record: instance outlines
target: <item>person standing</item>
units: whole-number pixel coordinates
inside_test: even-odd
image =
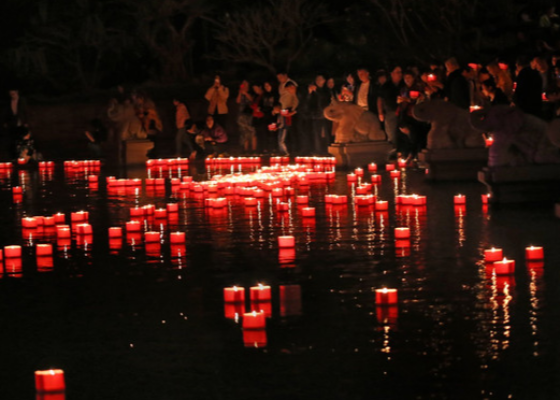
[[[9,157],[13,159],[17,158],[17,144],[20,134],[22,128],[29,128],[29,113],[26,100],[20,96],[19,89],[15,88],[8,91],[9,101],[7,109],[5,111],[3,125],[5,132],[4,142],[5,142],[4,148],[7,150]]]
[[[470,93],[470,87],[467,79],[463,76],[461,68],[456,58],[452,57],[445,61],[445,65],[447,73],[447,78],[444,87],[445,94],[448,101],[463,109],[469,110],[471,104]]]
[[[287,72],[283,71],[282,71],[277,74],[277,78],[279,83],[278,89],[278,93],[281,98],[284,93],[285,93],[287,84],[289,83],[293,84],[297,89],[297,83],[288,76]]]
[[[217,123],[221,125],[222,127],[225,126],[228,112],[227,101],[229,97],[229,89],[223,85],[222,85],[220,76],[217,75],[214,80],[214,84],[208,89],[205,95],[205,99],[209,102],[208,110],[208,114],[213,116]]]
[[[370,111],[375,114],[378,111],[376,106],[377,104],[377,94],[375,88],[375,84],[371,82],[370,71],[366,68],[361,68],[357,70],[359,81],[355,90],[354,103],[361,107],[366,111]]]
[[[308,111],[311,118],[313,137],[313,150],[315,154],[320,155],[327,154],[327,150],[330,143],[330,133],[328,130],[329,126],[325,117],[323,111],[330,103],[330,91],[325,87],[326,80],[324,75],[319,74],[308,88],[307,100],[308,106]]]
[[[523,112],[537,116],[540,116],[542,112],[542,79],[538,71],[531,69],[529,59],[524,56],[520,56],[517,60],[516,64],[517,70],[516,87],[513,97],[513,101],[516,106],[520,108]]]
[[[268,153],[270,146],[268,140],[270,136],[266,129],[265,118],[265,114],[263,110],[263,106],[264,88],[259,84],[253,84],[252,89],[254,94],[253,99],[250,105],[252,112],[252,125],[255,131],[257,144],[257,151],[259,154]]]
[[[395,66],[390,73],[390,79],[381,87],[377,102],[378,115],[380,122],[384,123],[385,131],[390,142],[395,146],[397,145],[397,138],[398,120],[396,112],[398,106],[397,101],[403,86],[403,77],[402,68],[399,66]]]
[[[183,145],[186,146],[189,152],[189,158],[193,159],[197,152],[194,150],[193,143],[191,139],[191,135],[187,133],[187,129],[186,124],[191,120],[190,114],[185,104],[181,101],[175,98],[173,99],[173,103],[176,109],[175,116],[175,122],[177,130],[175,140],[176,157],[183,157]]]
[[[299,104],[299,100],[297,94],[297,87],[295,83],[291,82],[287,82],[282,95],[281,95],[279,100],[282,107],[281,114],[284,118],[283,125],[286,127],[284,141],[288,139],[293,150],[296,146],[296,135],[292,129],[296,124],[298,120],[294,121]],[[282,151],[279,140],[279,150]],[[300,137],[297,143],[301,141]],[[286,154],[281,155],[288,155],[286,150]],[[304,134],[306,133],[302,132],[300,133]]]
[[[253,110],[251,106],[253,99],[253,95],[249,91],[249,83],[247,80],[243,80],[240,85],[236,101],[239,107],[238,110],[237,123],[240,136],[240,144],[245,154],[251,154],[256,151],[257,141],[255,128],[253,126]]]
[[[265,81],[263,85],[263,93],[261,103],[261,110],[264,114],[264,119],[263,124],[267,126],[276,121],[276,117],[272,115],[272,111],[274,106],[278,101],[278,96],[274,90],[272,85],[269,81]],[[263,143],[263,149],[271,153],[275,152],[277,148],[276,144],[277,140],[273,140],[273,134],[267,132],[265,140]]]

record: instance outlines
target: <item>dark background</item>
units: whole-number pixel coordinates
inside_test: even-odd
[[[478,2],[470,0],[357,0],[321,2],[310,0],[257,1],[187,0],[4,0],[0,6],[0,64],[3,87],[20,86],[27,93],[54,95],[107,89],[121,83],[132,85],[166,85],[189,84],[206,86],[215,73],[220,73],[231,81],[243,78],[262,79],[284,69],[296,76],[312,76],[317,70],[341,79],[343,72],[364,65],[374,68],[387,68],[393,63],[425,65],[433,60],[441,60],[453,55],[465,62],[487,62],[497,57],[511,63],[519,53],[556,50],[556,38],[538,28],[538,20],[548,2],[532,2],[517,0]]]

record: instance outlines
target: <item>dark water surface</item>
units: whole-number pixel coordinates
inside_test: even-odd
[[[69,179],[59,168],[51,179],[31,170],[2,179],[0,245],[25,244],[22,276],[3,275],[0,281],[0,399],[34,399],[34,370],[61,367],[66,375],[68,399],[560,399],[560,221],[554,218],[551,207],[526,207],[484,210],[479,197],[486,189],[479,183],[425,184],[422,171],[408,171],[397,185],[384,171],[378,197],[391,202],[388,214],[353,206],[328,208],[323,201],[325,193],[348,194],[345,174],[339,173],[332,184],[312,184],[309,203],[317,207],[316,223],[303,222],[294,205],[291,213],[280,216],[268,202],[250,212],[233,196],[226,211],[208,212],[199,198],[174,194],[168,182],[165,194],[142,190],[139,197],[107,193],[104,185],[92,192],[84,179]],[[53,271],[37,272],[31,241],[22,239],[21,218],[27,215],[44,215],[88,209],[95,236],[92,245],[55,251]],[[118,251],[109,251],[107,227],[125,225],[131,206],[149,204],[164,206],[168,202],[180,202],[179,219],[150,227],[165,233],[161,257],[147,257],[142,243],[126,244]],[[272,286],[271,318],[267,319],[266,344],[245,346],[240,321],[225,317],[222,290],[228,286],[254,287],[258,282]],[[483,261],[483,250],[491,246],[502,247],[506,256],[517,261],[515,276],[495,277],[488,273]],[[295,234],[297,255],[294,263],[279,264],[277,235]],[[394,193],[414,193],[427,195],[428,207],[395,211]],[[399,289],[399,307],[389,311],[375,307],[375,289],[385,286]],[[187,232],[185,257],[171,258],[167,233],[177,230]],[[545,266],[525,266],[524,247],[534,244],[545,246]],[[393,227],[410,226],[412,234],[410,251],[395,248]],[[25,180],[26,192],[22,204],[12,204],[11,186]],[[467,195],[467,210],[454,210],[453,195],[460,192]],[[191,170],[197,181],[205,176],[200,166]],[[32,239],[38,243],[57,242],[52,239]]]

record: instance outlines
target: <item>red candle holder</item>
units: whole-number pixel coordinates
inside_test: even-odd
[[[122,228],[120,227],[110,227],[108,230],[108,234],[109,238],[122,238]]]
[[[234,287],[230,287],[224,288],[224,302],[229,303],[244,303],[245,301],[245,288],[241,287],[233,286]]]
[[[299,205],[307,205],[309,201],[309,199],[307,195],[300,195],[296,197],[296,203]]]
[[[71,228],[67,225],[57,225],[56,231],[57,239],[57,240],[64,239],[70,239],[72,235],[72,233]]]
[[[503,250],[500,248],[496,248],[492,247],[494,248],[484,250],[484,259],[486,263],[491,263],[502,260],[504,256],[503,254]]]
[[[22,256],[22,251],[21,246],[17,245],[12,245],[8,246],[4,246],[4,254],[5,258],[21,258]]]
[[[87,235],[92,235],[93,233],[92,227],[90,224],[84,223],[82,224],[77,224],[76,229],[77,234],[82,236]]]
[[[376,172],[377,170],[377,164],[375,163],[372,163],[368,164],[368,171],[371,172]]]
[[[454,204],[457,205],[465,205],[466,203],[466,196],[462,194],[458,194],[454,196]]]
[[[57,213],[53,215],[54,219],[56,225],[65,224],[66,222],[66,215],[63,213]]]
[[[410,228],[406,227],[398,227],[394,229],[395,239],[401,239],[399,240],[409,239],[410,237]]]
[[[141,223],[138,221],[127,221],[126,224],[126,231],[129,232],[140,232],[141,230]]]
[[[387,211],[389,206],[388,202],[387,201],[378,200],[375,204],[376,211]]]
[[[181,232],[180,231],[176,232],[171,232],[170,235],[170,243],[173,244],[185,244],[186,242],[186,237],[185,232]]]
[[[525,249],[525,259],[528,261],[539,261],[544,259],[544,252],[543,247],[537,246],[530,246]]]
[[[388,288],[375,289],[376,299],[376,306],[393,306],[398,304],[398,300],[397,289]]]
[[[258,202],[257,198],[251,197],[246,197],[245,199],[244,197],[244,202],[245,206],[249,207],[253,207],[257,206]]]
[[[279,248],[294,248],[295,246],[295,237],[293,236],[279,236],[278,238],[278,242]]]
[[[390,174],[391,179],[400,179],[401,177],[401,171],[396,170],[392,170],[391,169]]]
[[[177,213],[179,210],[179,204],[177,203],[168,203],[166,206],[168,214],[169,213]]]
[[[304,207],[301,209],[301,213],[302,217],[307,218],[311,218],[315,217],[316,214],[315,209],[314,207]]]
[[[494,141],[493,137],[490,136],[485,138],[485,146],[488,147],[489,147],[493,145]]]
[[[41,393],[64,392],[65,390],[65,383],[64,374],[63,370],[57,369],[50,369],[52,370],[35,371],[35,385],[36,391]]]
[[[79,223],[88,222],[89,217],[89,213],[86,211],[80,211],[76,212],[72,212],[71,215],[71,222],[74,223]]]
[[[264,329],[266,326],[266,317],[264,313],[260,312],[253,311],[253,312],[243,314],[243,319],[242,326],[244,330],[251,330]]]
[[[156,209],[154,213],[154,218],[157,219],[166,219],[167,217],[167,209],[163,208],[158,208],[160,209]]]
[[[481,197],[482,204],[484,205],[488,204],[489,200],[491,196],[491,194],[489,193],[487,194],[482,194]]]
[[[253,302],[271,301],[271,287],[260,284],[257,285],[259,286],[254,286],[250,288],[250,300]]]
[[[21,224],[22,228],[29,229],[34,229],[38,227],[37,220],[33,217],[24,217],[26,218],[22,218]]]
[[[393,164],[385,164],[387,165],[385,167],[386,171],[391,171],[395,170],[395,165]]]
[[[349,183],[353,183],[357,181],[357,177],[356,174],[352,173],[351,173],[347,175],[347,182]]]
[[[373,174],[375,175],[371,175],[371,183],[376,185],[381,184],[382,180],[382,179],[381,175]]]
[[[144,239],[145,243],[156,243],[161,241],[161,236],[160,232],[153,231],[149,231],[144,233]]]
[[[498,275],[510,275],[514,274],[515,270],[515,261],[513,260],[509,260],[506,258],[502,259],[504,260],[494,262],[492,265],[497,276]]]
[[[50,244],[37,244],[36,247],[36,255],[37,257],[48,256],[52,256],[53,252],[52,245]]]

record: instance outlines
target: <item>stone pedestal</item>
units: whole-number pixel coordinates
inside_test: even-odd
[[[478,172],[478,180],[487,186],[491,195],[488,202],[495,203],[518,203],[531,202],[552,203],[560,201],[560,165],[552,164],[554,165],[537,165],[518,167],[487,167]]]
[[[144,166],[148,158],[147,153],[154,147],[154,143],[151,141],[146,139],[144,140],[131,140],[122,142],[122,146],[121,159],[122,164],[128,167],[131,166]]]
[[[485,148],[464,148],[462,149],[450,149],[424,150],[418,155],[419,160],[428,170],[427,179],[435,181],[439,181],[476,180],[478,172],[487,165],[488,159],[488,150]]]
[[[387,162],[387,158],[393,147],[388,141],[379,141],[377,142],[366,142],[335,144],[329,146],[329,154],[336,158],[337,167],[344,168],[351,168],[362,167],[372,162],[379,164],[383,164]]]

